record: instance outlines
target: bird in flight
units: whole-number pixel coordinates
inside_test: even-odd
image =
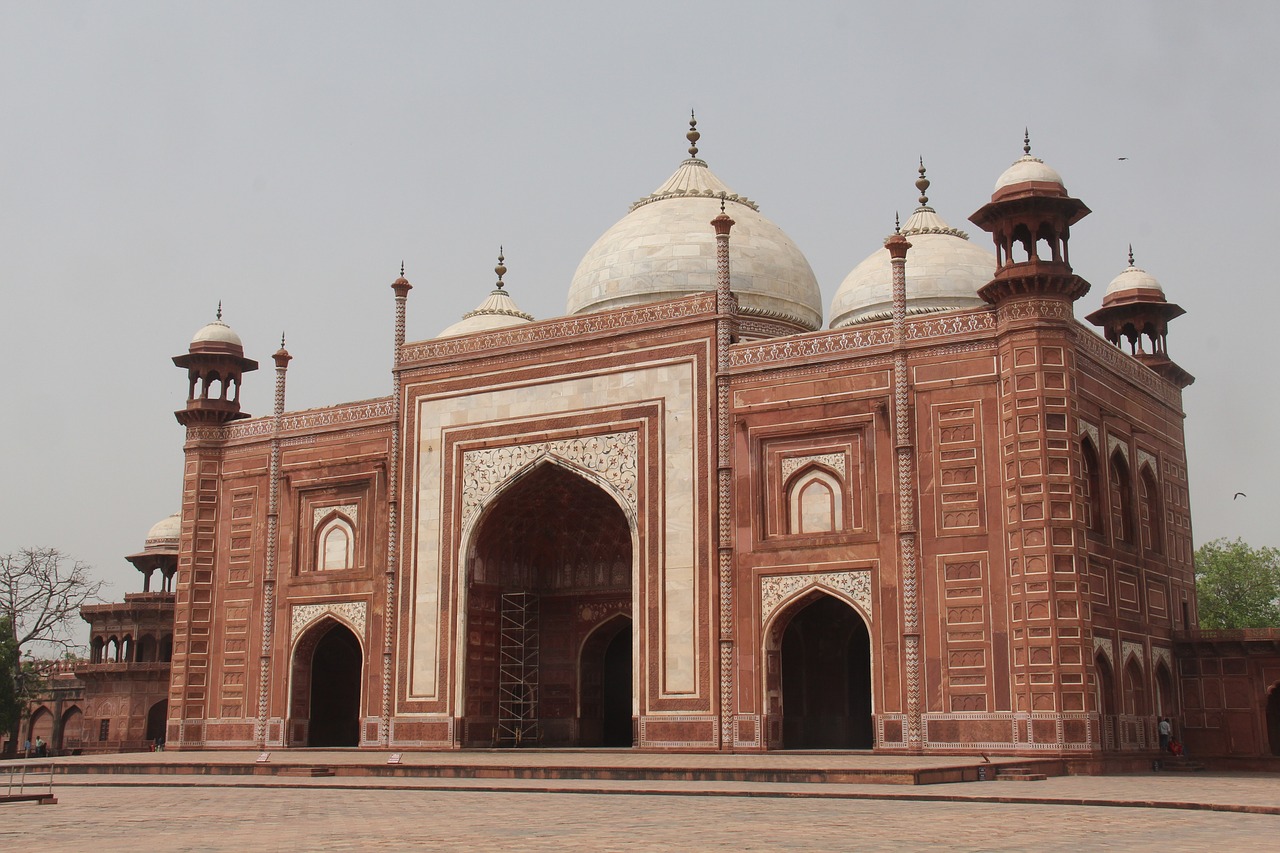
[[[1233,497],[1233,501],[1239,498],[1240,497],[1247,497],[1246,493],[1240,492],[1236,492]]]
[[[1129,159],[1130,158],[1126,157],[1123,156],[1121,157],[1116,158],[1121,161],[1125,161]]]

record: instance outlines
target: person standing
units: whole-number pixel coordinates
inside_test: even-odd
[[[1160,748],[1162,752],[1168,750],[1171,738],[1172,728],[1169,718],[1165,717],[1160,717],[1158,727]]]

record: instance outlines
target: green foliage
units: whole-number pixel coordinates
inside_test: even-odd
[[[20,718],[22,710],[21,691],[19,685],[19,650],[13,635],[12,625],[7,616],[0,615],[0,732],[8,732],[13,728]]]
[[[1234,540],[1218,539],[1202,545],[1195,553],[1196,584],[1200,627],[1208,629],[1280,628],[1280,549],[1265,547],[1253,548],[1238,538]]]

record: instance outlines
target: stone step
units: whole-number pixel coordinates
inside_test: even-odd
[[[334,777],[335,773],[332,767],[324,766],[313,766],[303,765],[301,766],[287,766],[279,769],[278,775],[315,778],[322,777]]]
[[[1046,774],[1027,771],[1028,772],[1002,772],[997,776],[997,781],[1042,781],[1047,779]]]

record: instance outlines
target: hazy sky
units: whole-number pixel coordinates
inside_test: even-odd
[[[828,303],[841,281],[915,205],[916,157],[924,155],[937,212],[986,247],[990,239],[966,219],[988,200],[995,178],[1021,153],[1022,131],[1094,213],[1073,228],[1072,262],[1094,289],[1077,304],[1078,317],[1097,308],[1107,283],[1125,267],[1126,245],[1188,313],[1170,326],[1169,355],[1198,378],[1185,394],[1196,544],[1223,535],[1278,546],[1275,433],[1280,417],[1271,347],[1280,301],[1268,253],[1280,238],[1276,200],[1278,3],[1137,3],[605,3],[0,3],[0,301],[3,404],[0,408],[0,553],[28,544],[56,546],[94,565],[112,599],[141,589],[141,577],[122,557],[140,549],[149,525],[179,508],[183,432],[171,413],[185,404],[186,376],[170,362],[223,301],[225,317],[263,368],[245,378],[243,408],[256,415],[271,413],[271,356],[284,330],[291,353],[287,407],[295,410],[388,394],[395,278],[403,259],[410,279],[409,339],[429,338],[476,306],[491,289],[497,246],[505,244],[511,295],[538,319],[561,315],[576,263],[599,235],[671,174],[685,155],[688,109],[698,110],[701,155],[733,190],[748,196],[806,252]]]

